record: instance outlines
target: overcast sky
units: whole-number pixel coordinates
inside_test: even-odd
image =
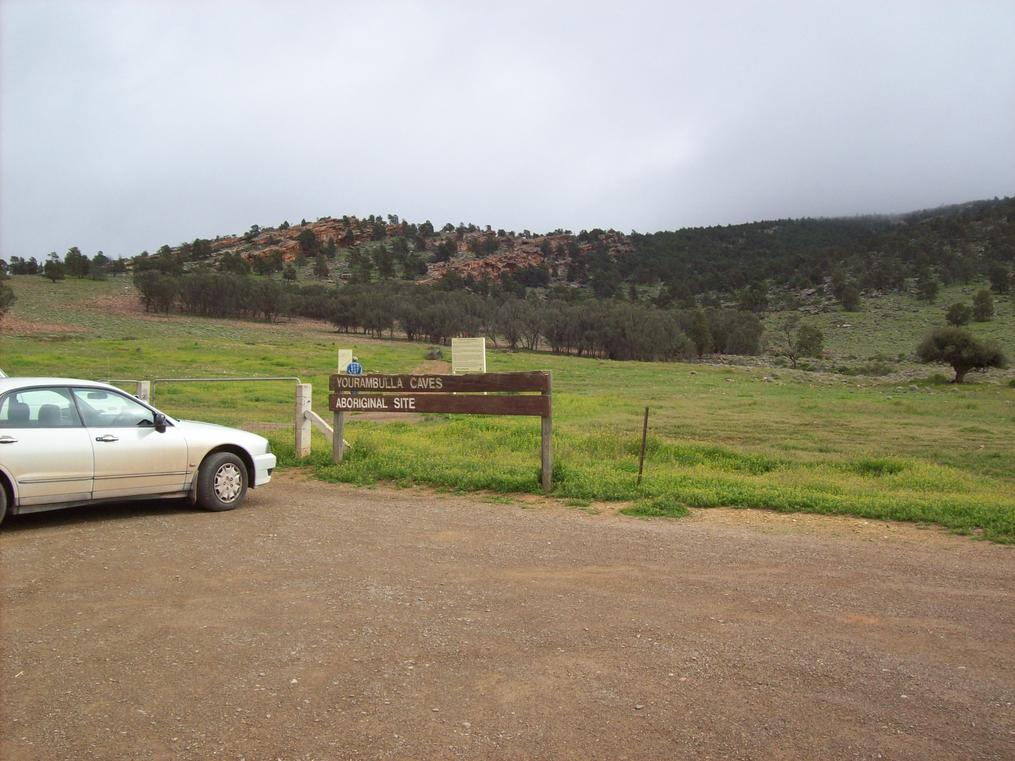
[[[1013,0],[793,2],[373,2],[151,2],[3,0],[0,9],[0,255],[42,256],[77,244],[88,254],[129,255],[161,245],[327,215],[396,213],[411,221],[472,222],[510,229],[603,228],[646,231],[772,218],[901,211],[1015,193],[1015,8]]]

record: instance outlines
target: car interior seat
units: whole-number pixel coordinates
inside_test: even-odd
[[[45,404],[40,406],[38,416],[38,423],[39,427],[58,427],[62,425],[60,409],[56,404]]]
[[[11,400],[10,409],[8,415],[8,423],[15,427],[28,425],[30,417],[30,408],[27,403]]]

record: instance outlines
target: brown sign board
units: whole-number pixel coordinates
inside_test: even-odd
[[[366,411],[400,413],[443,413],[548,416],[550,412],[550,397],[540,395],[494,396],[438,394],[395,394],[389,395],[367,394],[331,394],[330,399],[330,409],[336,412],[347,412]]]
[[[329,405],[334,414],[333,445],[333,458],[336,463],[342,462],[344,447],[343,435],[346,412],[368,411],[394,413],[446,413],[541,416],[541,479],[544,490],[549,491],[552,485],[552,425],[551,378],[549,372],[520,372],[516,373],[483,373],[463,375],[391,375],[381,374],[359,375],[331,374]]]
[[[331,392],[402,393],[409,394],[438,393],[495,392],[533,392],[548,393],[550,389],[550,375],[546,372],[518,372],[514,373],[487,373],[463,375],[398,375],[376,374],[354,375],[330,375],[330,388]]]

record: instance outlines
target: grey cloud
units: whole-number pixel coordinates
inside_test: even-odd
[[[73,245],[123,256],[187,239],[328,214],[394,212],[412,220],[469,221],[517,230],[594,227],[649,230],[777,217],[897,211],[1015,192],[1015,7],[1009,2],[806,2],[652,3],[159,3],[6,1],[0,7],[0,255],[38,256]]]

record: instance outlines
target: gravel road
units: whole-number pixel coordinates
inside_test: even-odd
[[[537,499],[508,505],[431,493],[326,485],[289,471],[255,492],[241,510],[216,515],[166,503],[110,506],[11,518],[0,532],[2,712],[0,754],[4,759],[584,759],[1014,759],[1015,742],[1015,549],[907,526],[857,520],[709,509],[678,521],[642,521],[605,512],[595,515]]]

